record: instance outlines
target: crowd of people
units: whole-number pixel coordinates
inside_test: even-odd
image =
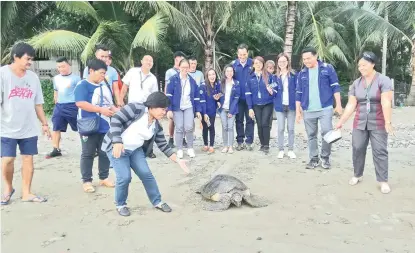
[[[36,119],[40,120],[43,133],[52,139],[53,150],[45,158],[53,158],[63,155],[60,148],[61,132],[67,132],[67,125],[79,133],[82,145],[80,157],[80,168],[83,190],[88,193],[94,192],[92,166],[98,156],[99,186],[115,188],[115,203],[117,212],[123,216],[131,215],[127,205],[128,188],[131,181],[131,168],[141,180],[152,205],[163,212],[170,212],[171,208],[162,200],[156,181],[147,163],[147,158],[156,158],[153,149],[154,144],[186,173],[190,173],[183,156],[186,148],[188,158],[194,158],[195,118],[202,123],[203,152],[215,154],[215,121],[218,113],[222,130],[222,142],[221,153],[233,154],[235,150],[253,151],[255,123],[260,144],[259,151],[265,154],[270,154],[270,137],[274,110],[277,118],[277,157],[282,160],[286,154],[284,134],[287,127],[288,137],[288,158],[295,159],[294,145],[295,123],[303,120],[308,139],[309,160],[305,169],[313,169],[319,166],[325,169],[331,169],[331,144],[322,139],[321,152],[318,148],[318,125],[320,124],[322,137],[334,129],[340,129],[355,111],[352,136],[354,176],[349,181],[349,185],[356,185],[362,179],[368,142],[372,144],[376,175],[383,194],[391,191],[388,183],[388,157],[387,144],[388,134],[392,133],[391,116],[392,87],[390,78],[375,71],[376,57],[372,52],[364,52],[357,62],[361,75],[349,88],[349,100],[344,112],[341,103],[339,79],[333,66],[320,60],[315,49],[308,46],[302,52],[303,67],[297,74],[292,70],[289,56],[281,52],[274,61],[265,61],[263,57],[248,58],[248,45],[242,44],[237,47],[237,59],[224,67],[220,75],[213,69],[208,69],[203,73],[197,69],[197,60],[180,52],[174,53],[174,66],[165,73],[165,91],[159,91],[157,77],[151,73],[153,58],[149,55],[142,56],[140,67],[131,68],[122,79],[115,69],[111,67],[112,57],[110,49],[103,45],[97,45],[94,59],[89,60],[81,78],[72,73],[70,63],[64,56],[56,60],[59,74],[53,78],[55,108],[52,117],[52,134],[42,106],[44,102],[39,78],[30,69],[35,53],[34,48],[25,43],[17,43],[11,51],[12,63],[1,67],[1,151],[4,188],[1,203],[7,205],[15,191],[13,184],[14,162],[18,145],[23,159],[22,178],[22,201],[45,202],[46,198],[35,194],[30,190],[33,173],[33,155],[37,155],[38,127]],[[160,120],[168,116],[168,139],[166,139]],[[333,112],[342,116],[333,129]],[[108,178],[111,166],[116,175],[115,183]]]

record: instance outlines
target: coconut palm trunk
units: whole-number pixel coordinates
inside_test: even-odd
[[[407,100],[407,104],[410,106],[415,106],[415,34],[412,38],[412,55],[411,59],[412,65],[412,84],[411,84],[409,96]]]
[[[385,75],[386,75],[387,56],[387,52],[388,48],[387,49],[388,43],[388,35],[386,31],[384,33],[382,47],[382,74]],[[388,13],[387,9],[386,8],[384,18],[386,22],[389,22]]]
[[[213,42],[214,44],[213,38],[214,34],[213,27],[210,17],[205,17],[206,19],[204,25],[205,33],[204,54],[204,59],[205,61],[203,73],[207,69],[213,68]]]
[[[296,18],[297,2],[295,1],[288,1],[287,13],[286,18],[286,27],[285,36],[284,51],[291,59],[293,45],[294,33]]]

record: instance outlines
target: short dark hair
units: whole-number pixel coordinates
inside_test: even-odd
[[[100,69],[105,69],[103,70],[107,71],[107,66],[105,62],[101,60],[97,59],[92,59],[90,60],[89,61],[87,65],[88,66],[88,70],[89,70],[93,69],[92,70],[96,71]]]
[[[307,53],[311,53],[313,55],[317,55],[317,52],[315,48],[313,47],[307,47],[303,49],[301,54]]]
[[[190,60],[195,61],[196,60],[197,62],[197,58],[195,56],[191,56],[187,59],[190,61]]]
[[[174,54],[174,58],[178,57],[182,57],[186,58],[186,55],[181,51],[176,51]]]
[[[95,52],[99,50],[105,51],[109,51],[109,49],[106,45],[102,44],[97,44],[95,47]]]
[[[376,64],[377,60],[377,56],[372,52],[368,51],[364,51],[366,52],[363,52],[361,56],[360,55],[359,60],[361,59],[365,59],[367,61],[373,63],[371,64]]]
[[[57,57],[56,63],[60,63],[65,62],[69,64],[70,66],[70,64],[67,58],[63,56],[58,58]]]
[[[237,50],[242,49],[246,49],[248,52],[248,46],[246,44],[242,43],[243,44],[238,45]]]
[[[32,46],[27,43],[23,42],[18,42],[12,47],[11,52],[11,58],[13,62],[14,58],[15,57],[16,57],[20,58],[26,54],[31,57],[34,57],[35,55],[35,50]]]

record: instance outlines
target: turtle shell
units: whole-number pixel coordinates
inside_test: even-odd
[[[233,190],[237,190],[244,191],[248,189],[248,187],[240,180],[235,177],[230,175],[221,174],[214,177],[201,188],[201,192],[202,196],[210,200],[213,195],[218,194],[228,193]]]

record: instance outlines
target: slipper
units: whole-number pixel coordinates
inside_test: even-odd
[[[6,196],[3,196],[5,200],[7,198],[9,199],[5,201],[1,201],[1,205],[5,205],[9,204],[10,201],[12,196],[13,196],[13,195],[15,191],[15,189],[12,189],[12,192]]]
[[[47,202],[47,199],[39,196],[36,196],[32,198],[27,200],[22,200],[22,202],[31,202],[38,203]]]

